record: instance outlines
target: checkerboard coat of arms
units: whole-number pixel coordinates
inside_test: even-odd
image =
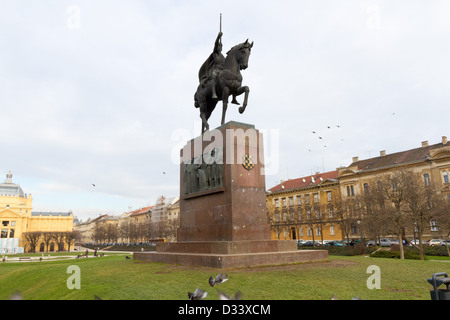
[[[242,164],[245,169],[249,171],[253,169],[255,166],[254,160],[252,155],[246,154],[243,157],[243,162]]]

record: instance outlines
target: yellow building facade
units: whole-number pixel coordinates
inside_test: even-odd
[[[335,241],[342,240],[342,236],[336,203],[340,199],[339,184],[337,179],[338,171],[321,173],[301,178],[284,181],[268,190],[266,197],[266,203],[267,207],[272,239],[291,240]]]
[[[342,201],[350,203],[372,192],[370,188],[374,186],[383,176],[391,174],[398,170],[408,170],[417,174],[421,177],[424,185],[433,185],[437,186],[437,192],[444,198],[450,201],[450,144],[446,136],[442,136],[442,141],[434,144],[429,144],[428,141],[422,141],[417,148],[411,149],[390,154],[384,150],[380,151],[379,156],[367,159],[359,159],[359,157],[353,157],[352,162],[349,166],[340,168],[338,177]],[[370,225],[364,229],[364,224],[358,225],[358,220],[364,220],[364,213],[359,217],[354,218],[352,223],[351,213],[346,219],[350,221],[348,229],[348,237],[356,239],[370,236]],[[424,232],[424,237],[427,241],[432,238],[440,238],[439,228],[430,221],[429,227]],[[405,236],[410,239],[415,239],[414,228],[405,228]],[[384,237],[395,238],[394,234],[383,234]]]
[[[32,212],[32,198],[31,194],[25,194],[19,184],[12,183],[12,175],[10,171],[6,176],[6,180],[0,184],[0,254],[17,253],[21,253],[30,249],[30,245],[26,239],[25,234],[30,232],[51,233],[71,232],[73,229],[73,216],[72,212]],[[41,251],[43,239],[38,238],[36,245],[36,250]],[[57,249],[56,240],[48,242],[50,248]]]

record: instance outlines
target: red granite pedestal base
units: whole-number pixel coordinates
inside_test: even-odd
[[[328,260],[328,252],[325,250],[297,250],[296,241],[274,240],[246,241],[202,242],[170,243],[158,245],[156,252],[144,252],[134,253],[134,259],[138,261],[167,263],[190,266],[199,266],[222,269],[227,268],[246,267],[266,265],[277,265]]]
[[[328,255],[326,250],[297,250],[296,241],[271,240],[270,228],[266,211],[263,138],[259,131],[252,125],[234,122],[230,122],[188,142],[181,152],[180,179],[180,226],[177,233],[178,243],[157,243],[156,252],[144,252],[134,253],[134,259],[140,261],[170,263],[183,265],[222,268],[270,265],[327,260]]]

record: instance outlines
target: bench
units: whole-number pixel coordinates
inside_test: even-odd
[[[19,257],[19,261],[22,260],[26,260],[30,261],[32,259],[29,257]]]

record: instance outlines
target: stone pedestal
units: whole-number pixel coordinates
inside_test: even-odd
[[[253,125],[234,122],[230,122],[188,142],[181,152],[180,177],[180,227],[177,231],[177,243],[158,243],[156,252],[134,253],[134,260],[170,263],[185,265],[221,268],[292,263],[310,261],[326,260],[328,256],[325,250],[297,251],[296,241],[270,240],[270,229],[266,212],[263,137]]]

